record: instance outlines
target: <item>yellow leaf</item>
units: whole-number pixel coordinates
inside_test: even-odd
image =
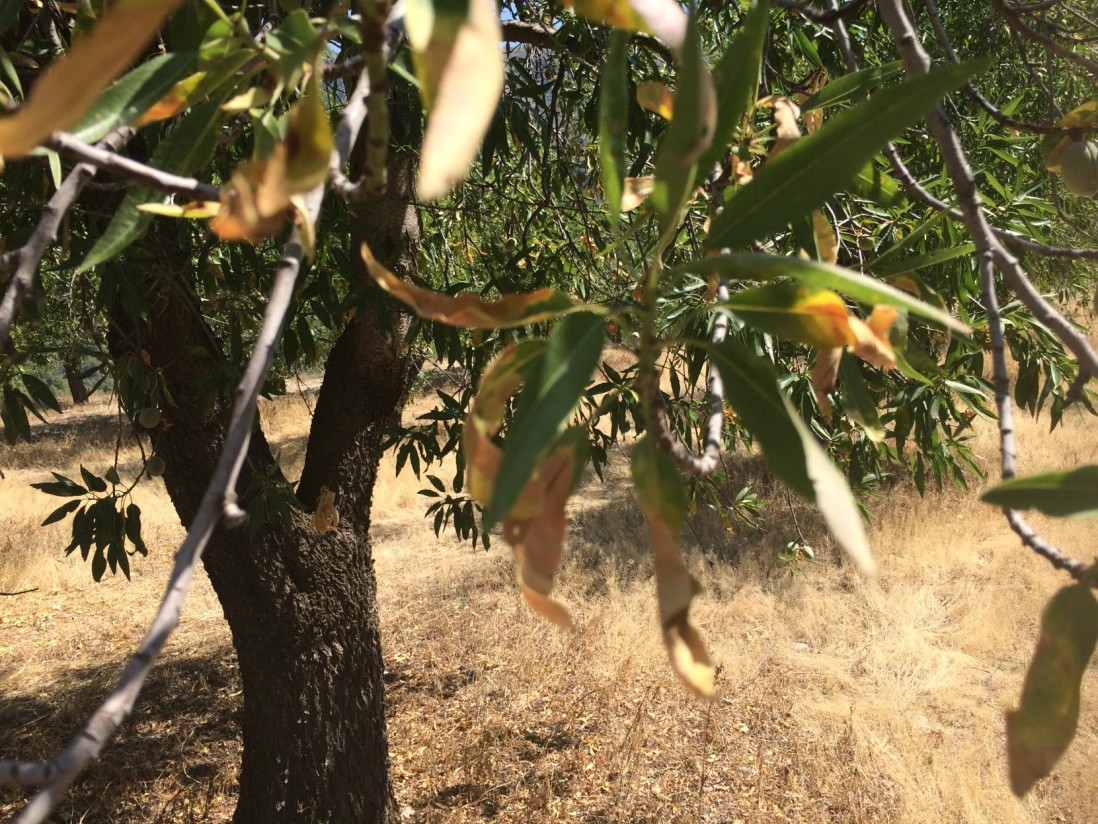
[[[68,127],[79,120],[111,82],[118,76],[142,53],[164,19],[181,4],[182,0],[120,0],[110,8],[87,37],[51,65],[47,72],[34,86],[25,104],[13,115],[0,119],[0,154],[7,158],[20,157],[45,141],[54,131]]]
[[[206,77],[206,72],[198,72],[176,83],[172,90],[137,119],[132,125],[139,127],[170,118],[181,112],[190,105],[195,92]]]
[[[255,86],[232,98],[221,106],[222,110],[232,114],[239,113],[252,108],[264,106],[273,98],[271,90],[263,86]]]
[[[644,81],[638,84],[636,93],[637,101],[642,108],[654,113],[666,120],[672,119],[675,93],[664,84],[657,81]]]
[[[653,34],[677,52],[681,49],[685,37],[687,17],[682,7],[674,0],[564,0],[565,4],[588,19],[619,28]]]
[[[624,213],[639,207],[653,191],[655,179],[653,175],[633,178],[629,177],[625,178],[624,183],[620,211]]]
[[[635,445],[632,457],[632,475],[639,502],[648,524],[652,543],[660,621],[666,647],[675,672],[686,685],[701,697],[712,697],[714,690],[715,668],[697,631],[689,622],[688,615],[692,600],[700,591],[700,586],[683,564],[677,536],[685,520],[686,498],[678,472],[670,458],[646,436]]]
[[[526,600],[536,611],[560,626],[571,628],[572,621],[566,609],[550,596],[556,571],[559,566],[565,531],[565,506],[578,478],[574,449],[567,438],[537,466],[515,504],[502,521],[503,538],[511,545],[515,555],[517,581]],[[522,366],[539,354],[544,345],[538,340],[507,347],[485,370],[480,389],[464,428],[463,441],[467,458],[467,487],[471,496],[484,507],[490,502],[501,459],[501,452],[491,439],[500,428],[507,401],[520,384]]]
[[[221,210],[210,222],[211,229],[224,240],[247,240],[253,243],[278,232],[284,225],[287,211],[292,203],[286,183],[286,143],[279,142],[270,157],[263,161],[248,161],[232,172],[231,186],[221,189]]]
[[[776,127],[775,132],[776,138],[770,149],[768,157],[773,158],[783,150],[788,145],[801,137],[801,132],[796,120],[800,115],[800,109],[794,101],[787,97],[770,95],[758,101],[758,105],[772,108],[774,121]]]
[[[894,351],[889,339],[888,332],[897,316],[896,307],[877,305],[872,311],[866,322],[854,317],[849,317],[849,325],[851,333],[850,352],[869,363],[889,369],[895,368],[896,362]]]
[[[542,288],[529,293],[504,295],[499,301],[490,302],[472,294],[451,297],[422,288],[397,278],[376,260],[365,243],[361,251],[370,275],[382,289],[414,309],[420,317],[464,328],[501,328],[531,323],[551,318],[581,307],[567,296],[551,288]],[[587,311],[594,308],[586,305]]]
[[[456,183],[464,179],[474,160],[497,107],[504,80],[504,64],[500,46],[502,35],[494,0],[469,0],[468,17],[455,27],[453,19],[440,18],[427,14],[410,14],[406,20],[409,40],[415,51],[416,66],[429,116],[422,147],[417,194],[425,200],[437,199],[448,193]]]
[[[218,214],[221,206],[220,202],[202,201],[195,201],[182,204],[156,203],[138,204],[138,210],[166,217],[194,219],[208,219]]]
[[[286,141],[287,148],[285,182],[289,195],[303,194],[324,183],[328,176],[333,144],[328,117],[324,108],[319,80],[321,72],[314,70],[307,81],[303,95],[290,113]]]
[[[812,215],[812,222],[816,243],[818,259],[822,262],[833,265],[837,263],[838,249],[838,243],[836,235],[827,218],[821,210],[813,210]]]

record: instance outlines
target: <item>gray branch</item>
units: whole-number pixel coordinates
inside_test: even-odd
[[[928,115],[930,131],[938,145],[961,206],[962,218],[976,245],[985,307],[991,335],[996,399],[999,415],[1001,470],[1003,478],[1014,477],[1016,453],[1011,405],[1000,314],[996,297],[994,269],[999,268],[1018,295],[1040,321],[1050,328],[1079,359],[1081,372],[1093,376],[1098,375],[1098,360],[1084,337],[1056,310],[1039,295],[1019,263],[1000,243],[987,222],[965,153],[956,134],[940,107],[935,107]],[[928,72],[931,62],[899,0],[877,0],[880,13],[895,42],[909,74],[915,76]],[[1084,564],[1069,557],[1040,537],[1016,511],[1006,510],[1008,523],[1025,545],[1050,561],[1056,568],[1066,570],[1077,580],[1088,570]]]

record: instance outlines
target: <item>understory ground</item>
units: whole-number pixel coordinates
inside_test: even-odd
[[[1044,604],[1065,579],[1019,546],[998,512],[957,488],[920,496],[902,483],[873,500],[871,538],[881,571],[870,581],[843,565],[810,511],[795,508],[818,562],[774,567],[778,550],[797,536],[783,493],[745,459],[737,486],[752,482],[770,499],[763,531],[725,532],[711,517],[697,516],[685,534],[690,564],[705,589],[691,613],[720,669],[717,701],[692,699],[673,677],[659,637],[645,526],[626,482],[629,462],[616,453],[603,484],[591,476],[569,510],[569,547],[558,590],[579,624],[570,635],[537,618],[517,595],[509,551],[500,540],[486,553],[434,536],[411,472],[395,478],[391,455],[383,463],[372,516],[385,653],[393,781],[405,820],[412,822],[993,822],[1098,821],[1098,672],[1087,673],[1078,737],[1056,772],[1023,803],[1010,794],[1006,776],[1003,713],[1016,703]],[[67,526],[37,527],[58,501],[28,488],[54,470],[76,475],[80,462],[102,474],[114,456],[117,421],[103,404],[92,404],[40,430],[35,443],[0,452],[0,591],[34,590],[0,600],[0,755],[28,758],[53,753],[74,733],[116,678],[155,608],[182,531],[159,481],[138,490],[150,556],[134,562],[132,583],[119,576],[95,585],[79,553],[63,558]],[[123,731],[61,806],[57,822],[213,822],[231,816],[240,748],[233,723],[241,698],[228,631],[209,583],[201,575],[177,630]],[[1050,435],[1047,418],[1019,421],[1023,472],[1098,462],[1094,421],[1073,413]],[[291,478],[300,469],[311,396],[307,391],[265,405],[264,424]],[[1094,545],[1092,522],[1034,521],[1049,537],[1085,558]],[[995,438],[990,422],[977,430],[976,449],[994,475]],[[141,464],[135,445],[123,442],[120,472],[131,477]],[[12,814],[20,795],[8,789],[0,795],[0,819]],[[424,397],[407,412],[415,416],[431,401]]]

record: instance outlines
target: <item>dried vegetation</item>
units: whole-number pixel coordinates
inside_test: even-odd
[[[771,566],[778,549],[794,536],[780,490],[770,506],[766,533],[726,534],[700,516],[686,533],[693,570],[707,588],[692,613],[721,669],[715,703],[694,701],[672,677],[657,630],[644,524],[625,482],[626,461],[615,459],[605,486],[590,478],[570,508],[570,542],[559,591],[580,625],[567,635],[534,616],[517,595],[505,547],[477,553],[431,533],[413,477],[393,478],[393,459],[386,457],[375,496],[374,529],[387,668],[393,779],[405,820],[415,822],[531,821],[632,822],[1017,822],[1098,820],[1098,684],[1088,676],[1079,735],[1057,773],[1023,803],[1011,797],[1006,780],[1002,712],[1016,701],[1042,605],[1063,581],[1041,562],[1023,552],[995,513],[956,489],[922,498],[900,485],[874,502],[873,543],[882,571],[872,582],[843,567],[809,512],[797,510],[821,561],[797,574]],[[159,481],[140,491],[151,558],[135,563],[133,582],[113,578],[95,586],[79,557],[64,559],[65,527],[37,528],[52,502],[27,486],[52,468],[76,473],[79,461],[101,472],[115,454],[116,421],[103,406],[69,413],[31,444],[2,452],[5,480],[0,481],[0,590],[37,589],[0,600],[0,753],[29,758],[57,750],[107,689],[155,608],[181,529]],[[54,820],[61,822],[196,822],[228,820],[240,750],[232,720],[242,700],[228,635],[215,598],[203,578],[131,719],[99,765],[73,792]],[[1047,436],[1047,421],[1023,421],[1024,471],[1098,461],[1093,422],[1070,414],[1064,427]],[[309,413],[300,395],[265,406],[265,421],[291,475],[300,464]],[[1041,523],[1051,537],[1084,552],[1092,526],[1086,522]],[[123,475],[140,465],[133,443],[122,442]],[[0,795],[0,818],[9,815],[19,797],[8,789]],[[979,454],[995,454],[989,427],[978,438]]]

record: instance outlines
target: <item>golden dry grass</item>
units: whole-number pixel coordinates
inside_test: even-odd
[[[1023,803],[1011,797],[1006,781],[1002,714],[1017,698],[1043,604],[1064,580],[1021,548],[994,512],[956,489],[922,499],[903,486],[876,502],[872,538],[882,571],[868,582],[841,565],[812,518],[801,509],[822,562],[794,579],[765,575],[775,549],[791,537],[780,497],[771,504],[768,534],[723,535],[700,521],[689,534],[690,562],[706,589],[692,612],[721,668],[717,702],[692,700],[672,677],[658,636],[643,522],[628,491],[624,458],[615,458],[605,486],[590,478],[570,508],[570,547],[559,590],[580,623],[576,633],[562,633],[532,615],[515,592],[511,562],[502,543],[486,554],[434,538],[412,476],[397,477],[387,456],[375,495],[374,533],[386,659],[393,775],[397,796],[408,821],[763,822],[981,822],[1098,821],[1098,694],[1093,671],[1087,677],[1079,736],[1055,775]],[[0,602],[0,754],[32,758],[61,746],[115,677],[154,609],[181,530],[159,483],[141,491],[152,557],[135,565],[133,583],[112,579],[95,586],[80,558],[62,559],[63,529],[37,527],[51,501],[26,487],[52,467],[71,474],[80,460],[101,471],[113,455],[115,433],[101,407],[59,435],[3,453],[6,480],[0,481],[0,590],[38,587],[37,591]],[[231,720],[241,701],[227,632],[209,585],[201,579],[133,717],[89,777],[75,788],[56,821],[221,821],[230,816],[239,748]],[[1051,436],[1043,422],[1019,421],[1024,471],[1098,461],[1094,422],[1073,415]],[[263,419],[292,476],[300,464],[309,413],[299,397],[266,405]],[[1050,537],[1087,554],[1089,522],[1040,522]],[[714,550],[719,539],[739,563],[710,565],[698,549]],[[982,430],[979,453],[994,456],[993,432]],[[15,794],[0,794],[0,817],[12,810]],[[125,459],[137,467],[132,444],[123,444]]]

